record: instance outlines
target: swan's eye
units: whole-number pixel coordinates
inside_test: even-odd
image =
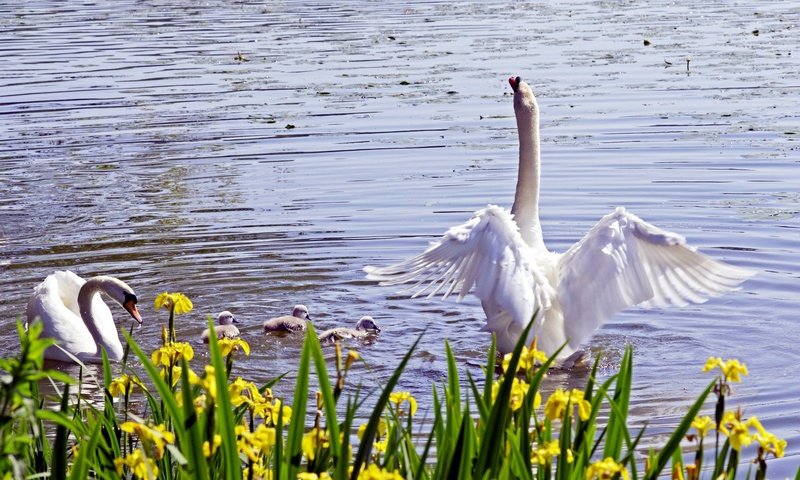
[[[519,86],[520,82],[522,81],[520,76],[517,76],[515,80],[516,85]]]
[[[132,293],[124,292],[124,303],[126,304],[129,302],[133,302],[133,304],[137,304],[138,301],[136,295]]]

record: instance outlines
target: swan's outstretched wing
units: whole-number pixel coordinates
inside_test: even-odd
[[[365,267],[368,279],[379,280],[383,286],[415,282],[411,289],[416,289],[415,297],[429,291],[428,298],[443,291],[444,298],[455,292],[460,300],[474,287],[474,294],[483,301],[498,306],[509,314],[514,322],[522,326],[526,325],[538,307],[540,312],[549,308],[554,292],[531,258],[530,249],[524,242],[510,213],[496,205],[490,205],[476,213],[474,217],[464,224],[451,228],[440,240],[429,247],[424,253],[398,264],[385,267]],[[490,316],[486,329],[496,331]],[[505,325],[497,328],[509,328]]]
[[[647,307],[700,303],[734,289],[754,272],[716,261],[698,252],[686,244],[682,236],[662,230],[627,212],[622,207],[604,217],[583,238],[559,259],[559,277],[558,296],[561,300],[567,336],[570,340],[570,346],[574,348],[588,338],[595,329],[616,313],[629,306],[640,305]]]

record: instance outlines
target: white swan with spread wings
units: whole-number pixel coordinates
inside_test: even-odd
[[[520,145],[518,178],[514,203],[510,212],[492,204],[479,211],[467,223],[449,229],[442,238],[421,254],[396,265],[365,268],[368,278],[389,286],[416,281],[417,296],[430,290],[430,296],[443,292],[445,298],[454,292],[461,300],[470,290],[480,299],[487,318],[484,330],[495,333],[499,352],[511,352],[529,321],[536,321],[529,336],[537,336],[539,349],[551,354],[566,343],[558,358],[570,356],[601,325],[619,311],[631,306],[658,307],[699,303],[734,289],[754,272],[710,259],[686,244],[682,236],[658,228],[621,208],[603,217],[582,239],[562,255],[548,251],[543,240],[539,218],[540,154],[538,105],[529,85],[516,76],[508,80],[514,93],[514,105]]]

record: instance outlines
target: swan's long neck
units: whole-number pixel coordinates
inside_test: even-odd
[[[540,162],[539,113],[535,100],[531,97],[533,109],[515,104],[517,125],[519,138],[519,170],[514,203],[511,211],[518,226],[525,242],[535,250],[545,249],[539,218]]]
[[[96,277],[88,280],[81,288],[78,295],[78,303],[82,319],[98,347],[97,356],[101,356],[99,347],[104,347],[110,359],[115,360],[121,359],[123,354],[122,348],[115,325],[108,309],[100,298],[94,299],[102,292],[108,293],[110,283],[102,277]],[[97,308],[98,303],[107,308]]]

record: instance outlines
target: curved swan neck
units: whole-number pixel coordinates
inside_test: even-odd
[[[98,346],[105,347],[110,359],[121,359],[122,355],[122,350],[115,324],[110,316],[107,322],[98,321],[96,317],[98,313],[93,307],[97,303],[102,303],[101,298],[96,302],[94,300],[96,296],[103,292],[111,296],[109,290],[112,286],[112,282],[106,277],[95,277],[88,280],[81,288],[78,295],[78,303],[82,319]],[[100,356],[99,347],[96,355]]]
[[[515,109],[519,141],[519,169],[514,203],[511,211],[522,235],[524,242],[534,248],[545,248],[539,219],[540,161],[539,113],[535,98],[531,95],[526,100],[527,105],[519,105],[515,101]]]

